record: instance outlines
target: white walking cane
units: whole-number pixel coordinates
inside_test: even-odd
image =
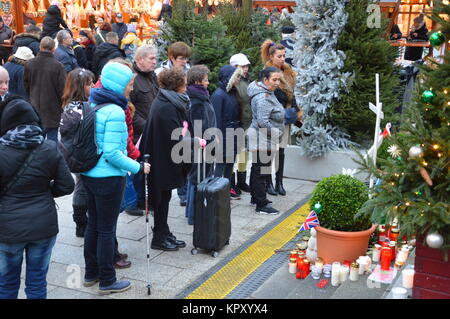
[[[148,187],[147,174],[144,174],[145,184],[145,207],[146,213],[145,211],[146,217],[146,234],[147,262],[147,289],[148,295],[151,295],[150,271],[150,256],[149,233],[149,220],[148,216],[149,214],[148,196],[149,192]],[[145,163],[149,163],[150,154],[145,154],[143,158]]]

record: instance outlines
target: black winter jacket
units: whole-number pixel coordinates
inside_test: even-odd
[[[134,141],[135,145],[143,132],[150,110],[150,108],[159,90],[159,86],[157,80],[156,74],[153,72],[142,72],[135,63],[133,67],[137,74],[134,81],[133,89],[130,94],[130,100],[136,108],[133,118]]]
[[[216,128],[216,121],[215,112],[211,102],[209,96],[200,93],[192,89],[188,88],[187,93],[191,102],[191,106],[187,112],[189,127],[189,131],[192,137],[198,137],[205,138],[204,134],[207,129]],[[188,178],[191,183],[196,184],[198,183],[198,164],[193,164],[189,173]],[[213,166],[212,159],[207,158],[205,162],[209,163],[205,165],[206,177],[213,175]],[[195,125],[197,120],[202,122],[201,131]],[[208,145],[215,138],[213,137],[207,140]],[[194,147],[194,151],[198,153],[198,147]],[[201,172],[201,181],[205,178]]]
[[[19,34],[14,37],[15,40],[14,45],[12,52],[14,54],[17,50],[18,48],[23,46],[27,47],[32,50],[32,51],[35,57],[40,50],[40,40],[39,35],[35,35],[30,33],[21,33],[23,34]]]
[[[92,70],[97,77],[98,78],[101,74],[102,69],[106,63],[112,59],[117,58],[125,58],[124,52],[120,49],[118,45],[116,45],[106,42],[105,42],[96,47],[95,53],[92,64]]]
[[[0,242],[13,244],[40,240],[55,236],[58,232],[58,221],[54,198],[70,194],[74,188],[74,181],[63,157],[59,152],[55,142],[50,140],[46,140],[39,147],[32,161],[28,167],[10,190],[0,198]],[[29,154],[30,150],[18,149],[0,144],[0,190],[5,187],[13,177],[15,172],[22,166]]]
[[[57,5],[51,5],[48,9],[45,17],[43,23],[43,30],[40,38],[44,38],[45,36],[49,36],[53,38],[55,38],[57,33],[64,28],[64,29],[68,29],[67,25],[61,16],[61,12]],[[62,26],[63,28],[59,27]]]

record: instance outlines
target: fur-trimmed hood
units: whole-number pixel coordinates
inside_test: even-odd
[[[229,93],[234,86],[234,85],[238,77],[243,75],[243,72],[241,68],[237,68],[230,65],[226,65],[222,67],[221,68],[219,72],[219,86],[224,90]]]
[[[17,39],[28,38],[32,38],[38,40],[36,41],[40,41],[40,36],[35,34],[29,33],[22,33],[20,34],[16,34],[18,35],[14,36],[14,41],[17,41]]]

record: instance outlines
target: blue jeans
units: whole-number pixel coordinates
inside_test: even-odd
[[[81,176],[88,195],[88,222],[85,235],[84,248],[84,254],[86,269],[85,278],[88,279],[100,278],[100,287],[108,286],[116,282],[116,273],[114,267],[114,257],[116,249],[116,229],[125,183],[125,177],[90,178],[86,176]]]
[[[45,299],[47,296],[47,283],[46,278],[50,261],[52,250],[56,241],[56,235],[50,238],[25,243],[13,244],[0,243],[0,299],[17,299],[21,281],[20,280],[24,250],[26,258],[26,268],[25,291],[28,299]]]
[[[194,223],[195,202],[195,198],[197,186],[189,181],[188,180],[187,187],[187,199],[186,212],[185,214],[188,219],[188,225],[193,225]]]

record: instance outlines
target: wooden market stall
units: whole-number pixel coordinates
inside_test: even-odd
[[[64,19],[71,30],[76,31],[82,28],[86,28],[96,26],[95,17],[101,17],[106,21],[114,22],[114,17],[116,13],[121,13],[126,23],[133,21],[138,25],[138,35],[142,38],[150,38],[158,31],[158,24],[157,19],[161,11],[163,3],[170,1],[168,0],[13,0],[5,0],[14,4],[12,12],[14,19],[11,27],[17,33],[23,32],[25,23],[30,20],[34,20],[39,27],[42,24],[48,7],[53,4],[59,5]]]

